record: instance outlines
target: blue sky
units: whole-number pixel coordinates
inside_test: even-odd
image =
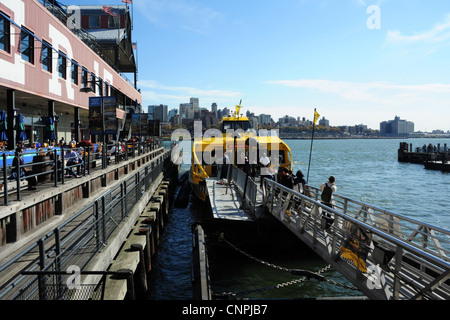
[[[429,131],[435,129],[450,130],[450,0],[436,0],[271,0],[134,0],[133,9],[134,26],[133,39],[138,44],[138,84],[143,96],[143,106],[154,104],[166,104],[171,109],[189,101],[189,97],[199,97],[201,107],[210,109],[211,103],[216,102],[220,108],[233,108],[242,99],[243,111],[271,114],[275,120],[285,115],[312,119],[314,108],[333,125],[365,124],[377,130],[381,121],[390,120],[396,116],[414,122],[416,130]],[[122,0],[73,0],[64,4],[93,4],[120,5]]]

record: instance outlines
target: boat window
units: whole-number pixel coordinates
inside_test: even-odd
[[[284,150],[279,150],[279,163],[282,164],[286,163],[285,153]]]
[[[247,121],[224,121],[223,123],[223,127],[222,131],[224,132],[228,129],[239,130],[237,129],[241,129],[244,131],[248,131],[246,130],[251,129],[251,126],[249,122]]]

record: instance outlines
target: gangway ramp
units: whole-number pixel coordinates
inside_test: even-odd
[[[306,196],[283,186],[271,180],[264,180],[264,208],[274,216],[322,258],[344,276],[365,295],[370,299],[385,300],[408,300],[425,299],[448,300],[450,296],[450,265],[449,261],[450,231],[434,226],[354,200],[336,195],[334,207],[330,208],[318,201],[320,192],[317,188],[306,187]]]
[[[251,221],[252,219],[250,215],[243,209],[242,197],[234,187],[213,178],[205,179],[208,192],[208,198],[211,204],[212,214],[214,219],[234,220],[243,221]]]

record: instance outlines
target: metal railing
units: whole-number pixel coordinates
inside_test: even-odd
[[[0,180],[0,184],[3,185],[0,196],[3,196],[3,205],[9,205],[9,196],[14,196],[18,202],[22,199],[22,190],[25,186],[21,183],[27,179],[36,179],[38,189],[40,183],[47,182],[53,182],[55,187],[66,182],[66,177],[77,176],[84,176],[88,175],[97,168],[106,168],[108,164],[116,164],[152,151],[159,147],[159,143],[134,141],[125,143],[122,150],[119,143],[111,143],[106,145],[107,152],[102,154],[101,147],[97,146],[89,146],[69,148],[70,147],[43,148],[28,150],[18,155],[24,158],[25,164],[16,168],[12,164],[14,156],[14,152],[2,151],[0,166],[2,173]],[[82,148],[83,148],[76,164],[68,164],[66,154],[67,150],[72,150],[77,153]],[[13,176],[13,171],[22,172],[27,169],[30,173]],[[112,155],[110,151],[114,145],[117,151]],[[101,166],[97,166],[97,162],[102,162]]]
[[[118,185],[93,201],[90,205],[79,212],[12,259],[0,266],[0,274],[11,273],[7,281],[0,286],[0,299],[6,300],[25,299],[32,299],[38,297],[37,293],[39,286],[39,279],[35,277],[30,278],[30,272],[65,272],[71,266],[76,266],[83,270],[91,260],[107,243],[110,236],[118,227],[121,221],[127,217],[131,210],[158,177],[164,171],[164,161],[170,157],[170,152],[166,151],[154,159]]]
[[[434,226],[357,201],[334,195],[334,208],[317,201],[320,193],[318,189],[308,187],[304,195],[266,178],[264,182],[264,205],[267,210],[293,232],[321,257],[335,268],[371,299],[450,299],[450,263],[448,257],[450,231]]]
[[[18,300],[104,300],[105,289],[107,276],[117,279],[127,279],[127,288],[130,288],[130,292],[134,292],[134,287],[133,272],[130,270],[108,271],[85,271],[73,270],[72,272],[66,271],[24,271],[21,275],[36,276],[37,286],[33,286],[26,290],[22,291],[20,296],[17,297]]]
[[[334,201],[334,209],[352,217],[357,220],[383,231],[422,250],[438,257],[450,263],[450,231],[439,227],[410,218],[404,215],[398,214],[372,205],[335,194],[333,195]],[[320,195],[320,190],[314,187],[308,186],[309,196],[317,201]]]
[[[242,208],[248,210],[253,218],[256,213],[256,209],[257,191],[258,187],[255,181],[251,177],[236,166],[230,165],[228,171],[228,183],[234,183],[241,197],[242,201]]]

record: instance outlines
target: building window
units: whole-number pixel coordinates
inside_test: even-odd
[[[105,91],[104,96],[109,96],[110,86],[109,84],[105,82]]]
[[[34,64],[34,37],[32,32],[27,29],[23,27],[22,26],[21,33],[21,41],[20,45],[21,51],[21,58],[25,61],[30,62],[28,63]]]
[[[87,87],[88,78],[88,74],[87,69],[86,70],[83,66],[82,71],[82,77],[81,79],[83,87]]]
[[[101,17],[98,15],[93,15],[89,16],[89,28],[93,29],[97,29],[101,27]]]
[[[75,61],[72,61],[71,66],[71,75],[72,83],[75,83],[73,84],[78,85],[78,66]]]
[[[119,20],[120,16],[118,15],[116,16],[108,16],[108,28],[111,28],[115,29],[119,28],[120,24],[119,25],[120,21]]]
[[[6,52],[10,53],[10,21],[2,15],[0,15],[0,50],[6,51]]]
[[[42,69],[51,73],[52,71],[52,49],[48,43],[44,41],[43,40],[42,45],[41,59],[42,61]]]
[[[103,92],[104,88],[103,81],[102,79],[98,79],[99,89],[99,93],[102,97],[104,94],[104,90]]]
[[[95,74],[91,73],[91,89],[92,89],[95,94],[96,92],[96,78]]]
[[[60,52],[58,56],[58,73],[60,78],[66,79],[66,70],[67,64],[66,57]]]

